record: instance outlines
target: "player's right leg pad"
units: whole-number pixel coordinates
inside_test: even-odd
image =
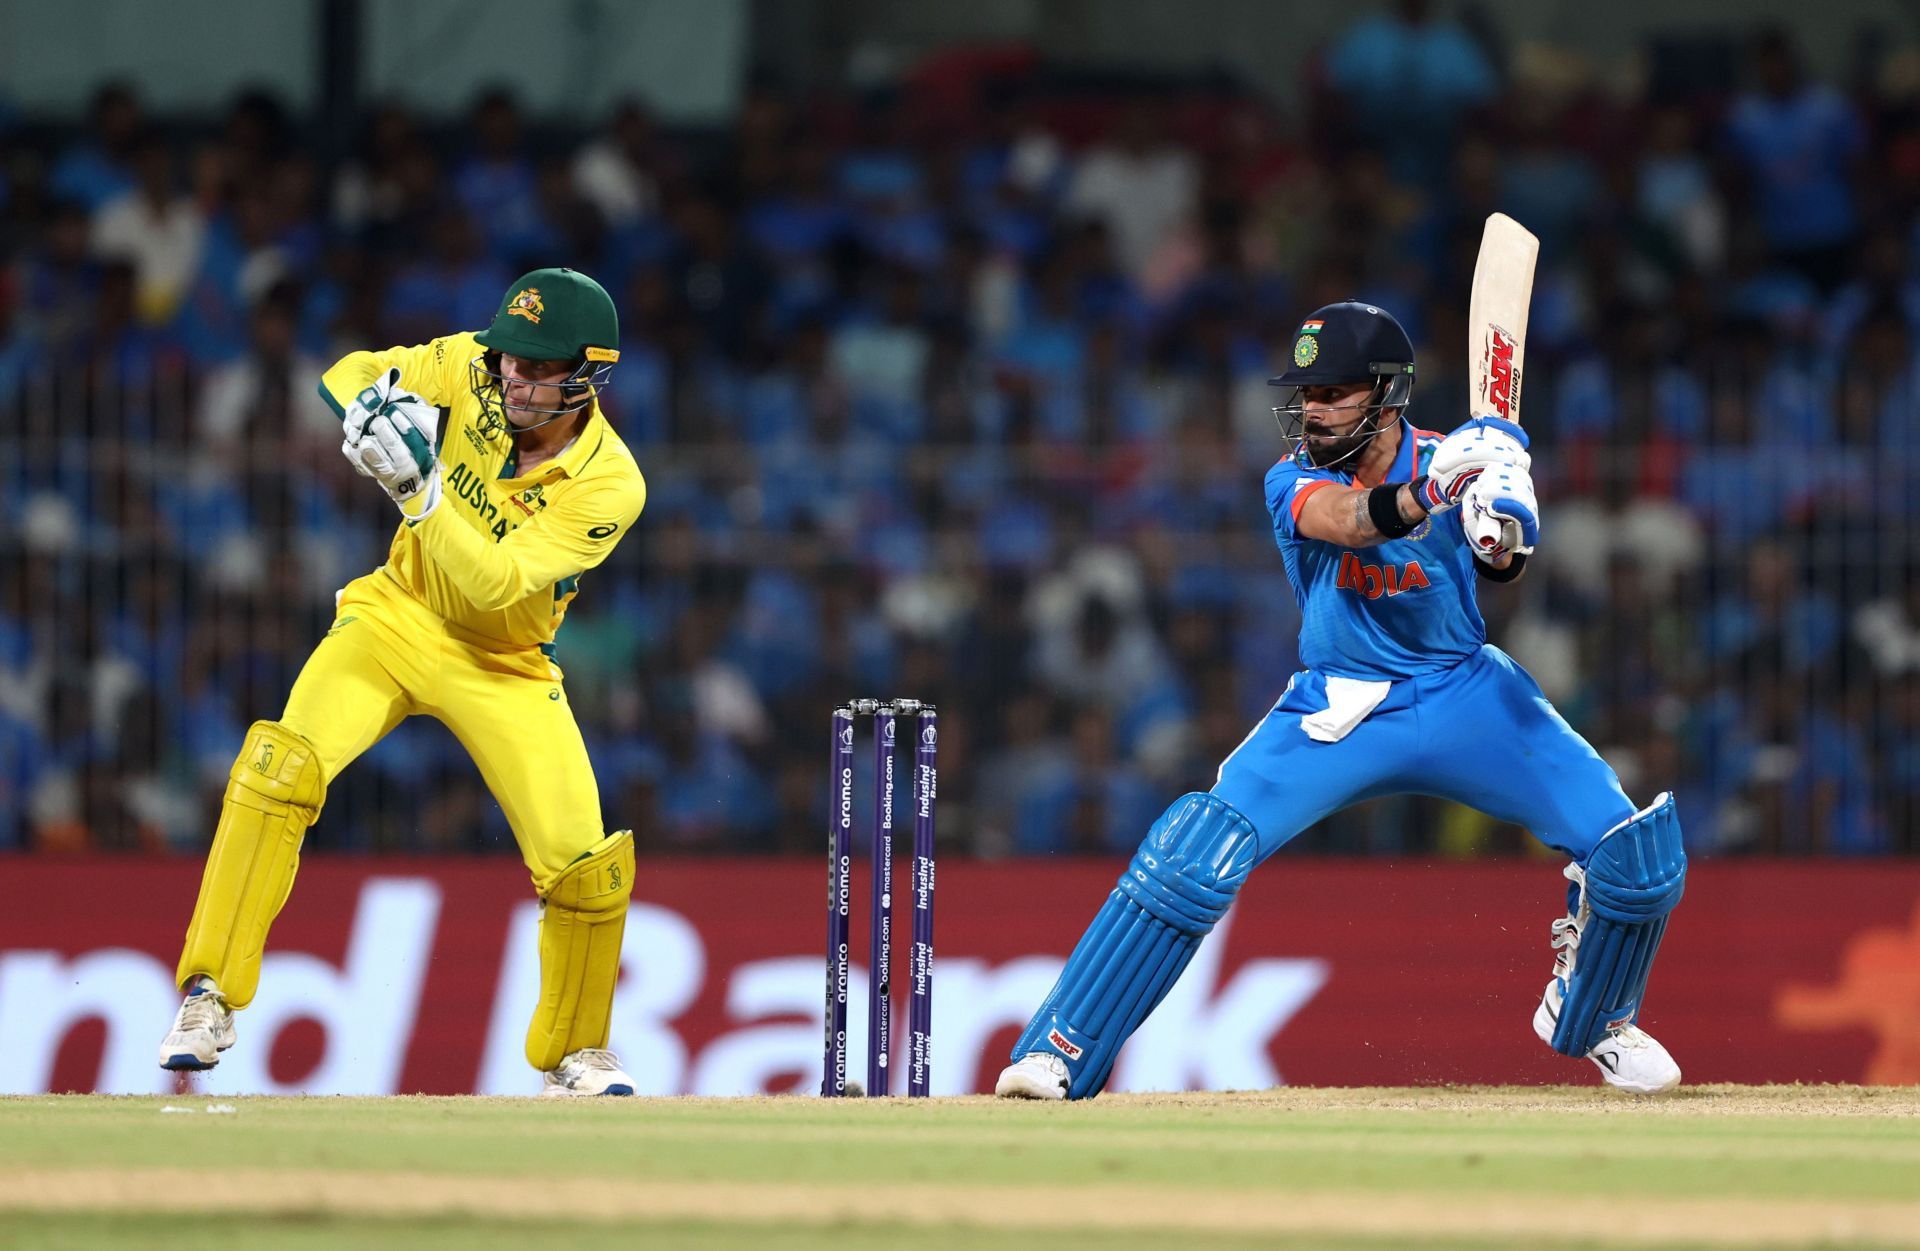
[[[1204,939],[1224,915],[1258,858],[1257,836],[1251,823],[1235,808],[1210,793],[1191,793],[1174,802],[1157,820],[1115,888],[1068,959],[1061,976],[1012,1051],[1015,1061],[1035,1051],[1049,1050],[1063,1057],[1071,1074],[1068,1098],[1092,1097],[1104,1087],[1123,1044],[1172,988]]]
[[[313,744],[281,722],[254,722],[232,767],[218,823],[176,975],[177,985],[200,973],[212,977],[232,1008],[244,1008],[256,993],[267,932],[291,891],[305,830],[317,819],[327,789]]]
[[[1649,806],[1603,836],[1586,862],[1580,909],[1583,921],[1575,958],[1552,1039],[1554,1050],[1572,1056],[1585,1055],[1613,1026],[1633,1023],[1638,1014],[1652,965],[1672,911],[1682,897],[1687,860],[1672,794],[1662,794]]]
[[[526,1038],[526,1057],[535,1070],[551,1072],[574,1050],[606,1048],[610,1034],[612,998],[620,971],[622,942],[635,871],[634,838],[629,830],[607,835],[557,876],[543,898],[539,929],[541,995]]]

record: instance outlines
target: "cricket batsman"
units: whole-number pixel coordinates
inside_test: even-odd
[[[1289,371],[1269,381],[1291,391],[1276,411],[1294,447],[1266,476],[1266,504],[1301,615],[1302,663],[1276,705],[1221,765],[1211,791],[1178,798],[1155,823],[1016,1045],[995,1089],[1001,1097],[1086,1098],[1100,1093],[1124,1043],[1168,993],[1254,868],[1305,829],[1348,804],[1397,792],[1442,796],[1523,826],[1568,858],[1568,915],[1551,923],[1557,959],[1532,1027],[1556,1051],[1593,1060],[1608,1085],[1639,1094],[1667,1090],[1682,1077],[1668,1051],[1634,1023],[1669,914],[1681,898],[1686,862],[1673,798],[1665,792],[1641,809],[1626,797],[1613,771],[1549,704],[1534,680],[1487,639],[1475,596],[1479,582],[1508,583],[1519,576],[1541,533],[1525,433],[1516,423],[1478,417],[1445,436],[1413,427],[1405,417],[1415,370],[1411,341],[1391,314],[1356,302],[1316,310],[1297,333]]]
[[[268,930],[292,889],[304,832],[318,819],[329,785],[352,761],[411,714],[435,716],[465,745],[510,824],[542,906],[539,930],[540,996],[526,1038],[526,1055],[549,1095],[632,1095],[635,1086],[606,1044],[635,865],[632,832],[604,830],[597,785],[554,658],[554,638],[582,575],[602,563],[642,511],[646,486],[633,457],[597,406],[618,356],[617,312],[606,291],[584,273],[555,267],[529,273],[510,286],[487,330],[452,334],[418,346],[349,354],[323,374],[319,392],[342,416],[347,460],[386,491],[402,515],[385,564],[338,593],[336,618],[297,677],[282,716],[253,723],[236,758],[176,976],[186,998],[159,1051],[166,1070],[209,1070],[235,1041],[234,1015],[255,997]]]

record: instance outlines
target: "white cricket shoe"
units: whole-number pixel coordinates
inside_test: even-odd
[[[1586,1054],[1599,1068],[1607,1085],[1635,1094],[1656,1094],[1677,1086],[1681,1080],[1681,1070],[1664,1046],[1634,1024],[1610,1029]],[[1564,998],[1564,989],[1558,977],[1549,983],[1533,1018],[1534,1033],[1544,1042],[1551,1044]]]
[[[544,1073],[542,1095],[557,1097],[588,1096],[632,1096],[635,1092],[634,1080],[623,1071],[614,1052],[602,1049],[581,1049],[568,1054],[554,1070]]]
[[[218,989],[207,989],[187,996],[180,1007],[171,1031],[165,1037],[159,1051],[160,1067],[175,1071],[202,1071],[212,1069],[219,1061],[219,1053],[233,1046],[237,1037],[234,1025],[234,1013]]]
[[[997,1080],[994,1093],[997,1097],[1060,1101],[1066,1098],[1070,1082],[1070,1076],[1065,1061],[1053,1052],[1032,1052],[1004,1069]]]

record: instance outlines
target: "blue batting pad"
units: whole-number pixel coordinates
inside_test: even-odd
[[[1210,793],[1191,793],[1174,802],[1158,820],[1069,958],[1060,978],[1013,1049],[1012,1059],[1048,1049],[1065,1059],[1070,1073],[1069,1098],[1083,1098],[1099,1093],[1124,1043],[1172,988],[1203,940],[1223,916],[1257,860],[1257,837],[1251,824],[1235,808]]]
[[[1682,896],[1687,862],[1672,794],[1662,794],[1652,805],[1602,837],[1585,865],[1584,905],[1591,913],[1585,918],[1552,1043],[1555,1050],[1571,1056],[1585,1055],[1610,1028],[1636,1020],[1652,964],[1670,915]]]

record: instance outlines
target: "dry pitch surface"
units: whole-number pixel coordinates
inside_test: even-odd
[[[0,1098],[0,1248],[174,1245],[514,1248],[537,1244],[948,1248],[953,1246],[1164,1247],[1182,1235],[1210,1246],[1533,1248],[1571,1243],[1650,1247],[1920,1247],[1920,1089],[1702,1087],[1643,1102],[1588,1089],[1280,1090],[1248,1094],[1110,1097],[1072,1106],[999,1103],[985,1098],[831,1102],[814,1099],[545,1101],[465,1098],[237,1099],[210,1113],[208,1098]]]

